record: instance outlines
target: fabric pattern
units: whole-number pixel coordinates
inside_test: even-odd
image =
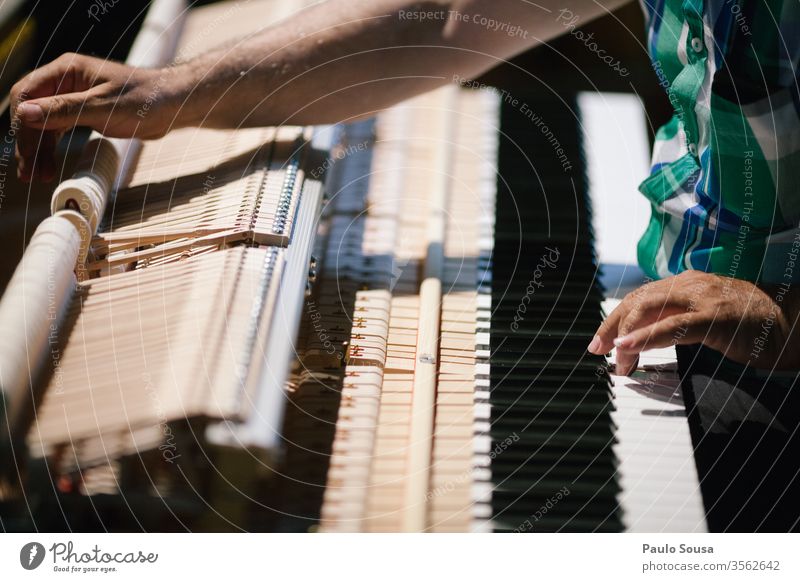
[[[656,133],[650,175],[638,188],[651,201],[652,219],[638,246],[639,265],[650,277],[659,278],[693,269],[764,283],[785,284],[800,282],[800,92],[798,88],[798,64],[800,60],[800,0],[640,0],[647,19],[649,50],[654,68],[674,108],[674,117]]]

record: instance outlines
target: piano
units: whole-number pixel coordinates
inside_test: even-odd
[[[340,126],[219,130],[185,129],[144,144],[125,144],[95,228],[80,230],[56,330],[41,361],[26,362],[29,379],[13,389],[0,369],[8,421],[0,493],[0,524],[7,531],[609,532],[698,532],[724,529],[732,522],[715,512],[704,463],[694,388],[700,376],[670,349],[647,354],[629,378],[615,375],[612,359],[585,352],[595,329],[625,293],[643,281],[631,250],[649,210],[633,203],[623,230],[608,210],[647,170],[648,128],[638,96],[489,83],[492,75],[481,81],[454,83],[358,122]],[[236,38],[303,8],[302,0],[253,0],[247,4],[219,3],[191,10],[174,33],[173,57],[188,58],[211,32],[218,42]],[[609,172],[608,152],[627,144],[613,160],[621,169]],[[17,332],[12,339],[24,347],[31,337]],[[14,299],[13,279],[0,305]]]

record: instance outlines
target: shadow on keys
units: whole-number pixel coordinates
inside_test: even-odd
[[[724,358],[718,353],[702,346],[678,346],[678,360],[683,392],[689,417],[696,460],[710,532],[777,532],[798,531],[800,527],[800,394],[797,387],[800,373],[773,375],[750,372]]]

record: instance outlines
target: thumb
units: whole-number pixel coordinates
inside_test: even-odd
[[[34,129],[47,130],[67,130],[77,125],[81,125],[93,127],[97,126],[102,127],[107,121],[108,113],[105,107],[98,105],[95,99],[87,92],[78,92],[39,98],[22,102],[17,106],[16,113],[23,126]]]

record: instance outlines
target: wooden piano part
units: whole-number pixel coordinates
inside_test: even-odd
[[[246,417],[259,378],[252,363],[255,339],[261,326],[268,326],[274,310],[283,263],[279,249],[237,247],[171,264],[90,280],[81,285],[67,318],[74,321],[69,338],[37,412],[37,423],[29,438],[32,453],[46,455],[59,444],[69,444],[83,450],[82,441],[102,442],[105,436],[128,430],[134,431],[182,418],[239,419]],[[104,456],[95,459],[75,453],[77,464],[84,467],[108,461],[109,450],[93,449]],[[136,450],[117,450],[112,456],[132,453]]]
[[[120,467],[133,457],[150,458],[149,468],[178,461],[173,441],[180,440],[187,451],[204,444],[227,449],[225,473],[241,474],[241,466],[261,466],[279,446],[283,407],[283,388],[293,354],[290,338],[295,336],[308,279],[311,247],[322,198],[322,175],[308,176],[306,166],[318,163],[318,152],[329,149],[323,133],[292,126],[232,131],[185,129],[139,147],[94,136],[77,175],[59,186],[53,199],[53,224],[68,225],[77,217],[77,259],[64,248],[58,256],[65,260],[72,283],[59,287],[74,288],[73,265],[78,262],[79,283],[73,296],[62,292],[64,322],[50,340],[53,360],[42,385],[43,398],[35,403],[35,421],[26,438],[33,457],[45,457],[55,478],[78,482],[85,493],[86,476],[99,475],[107,493],[120,493],[123,489],[109,490],[107,476],[119,476]],[[208,25],[227,29],[215,38],[242,36],[253,20],[234,20],[225,27],[213,14],[231,6],[216,6],[188,14],[189,30],[204,31]],[[184,456],[181,472],[172,474],[167,482],[172,488],[212,476],[218,468]],[[278,6],[281,18],[302,5],[296,2],[256,2],[263,25],[271,22],[265,7]],[[264,473],[255,470],[243,480],[254,484]],[[180,46],[189,47],[196,40],[182,36]],[[160,33],[160,29],[145,26],[148,34]],[[82,216],[64,207],[81,209]]]
[[[367,141],[371,148],[340,161],[332,170],[330,228],[314,305],[326,330],[344,323],[335,316],[348,289],[356,290],[351,335],[339,333],[335,340],[348,340],[340,403],[320,527],[325,531],[399,531],[405,529],[432,531],[470,531],[486,518],[486,487],[481,490],[480,479],[487,480],[488,440],[475,432],[487,430],[486,385],[480,386],[480,366],[486,367],[484,349],[476,343],[479,312],[485,317],[493,209],[497,103],[491,95],[446,89],[413,100],[379,115],[371,139],[362,125],[345,132],[344,149]],[[433,384],[414,382],[420,355],[419,330],[426,318],[437,318],[431,361],[435,362]],[[441,299],[433,300],[433,313],[423,313],[421,303],[426,261],[438,263],[426,273],[441,285]],[[298,406],[308,406],[308,399],[297,399]],[[412,436],[416,420],[418,437]]]
[[[32,245],[24,255],[0,303],[0,325],[7,333],[7,341],[16,346],[0,352],[0,405],[6,413],[0,417],[0,499],[15,493],[14,477],[20,473],[18,459],[24,459],[24,436],[32,420],[41,382],[48,364],[57,366],[50,347],[61,337],[65,312],[74,295],[73,290],[76,277],[83,278],[83,262],[86,258],[89,240],[96,230],[116,181],[116,175],[126,167],[138,146],[137,140],[107,139],[95,132],[86,145],[75,175],[57,186],[51,200],[52,215],[39,226],[33,237],[38,244]],[[178,35],[185,6],[182,0],[156,0],[149,9],[140,32],[132,46],[126,62],[131,65],[145,67],[163,66],[173,54],[173,42]]]
[[[102,227],[92,244],[92,252],[98,258],[86,267],[91,270],[146,261],[162,255],[180,253],[199,244],[224,246],[238,242],[283,246],[288,246],[304,182],[305,143],[311,139],[311,133],[300,128],[285,127],[278,129],[240,130],[225,132],[198,129],[182,130],[146,144],[132,181],[134,185],[118,192],[106,228]],[[191,162],[185,168],[184,159],[191,155]],[[162,157],[163,150],[173,154]]]

